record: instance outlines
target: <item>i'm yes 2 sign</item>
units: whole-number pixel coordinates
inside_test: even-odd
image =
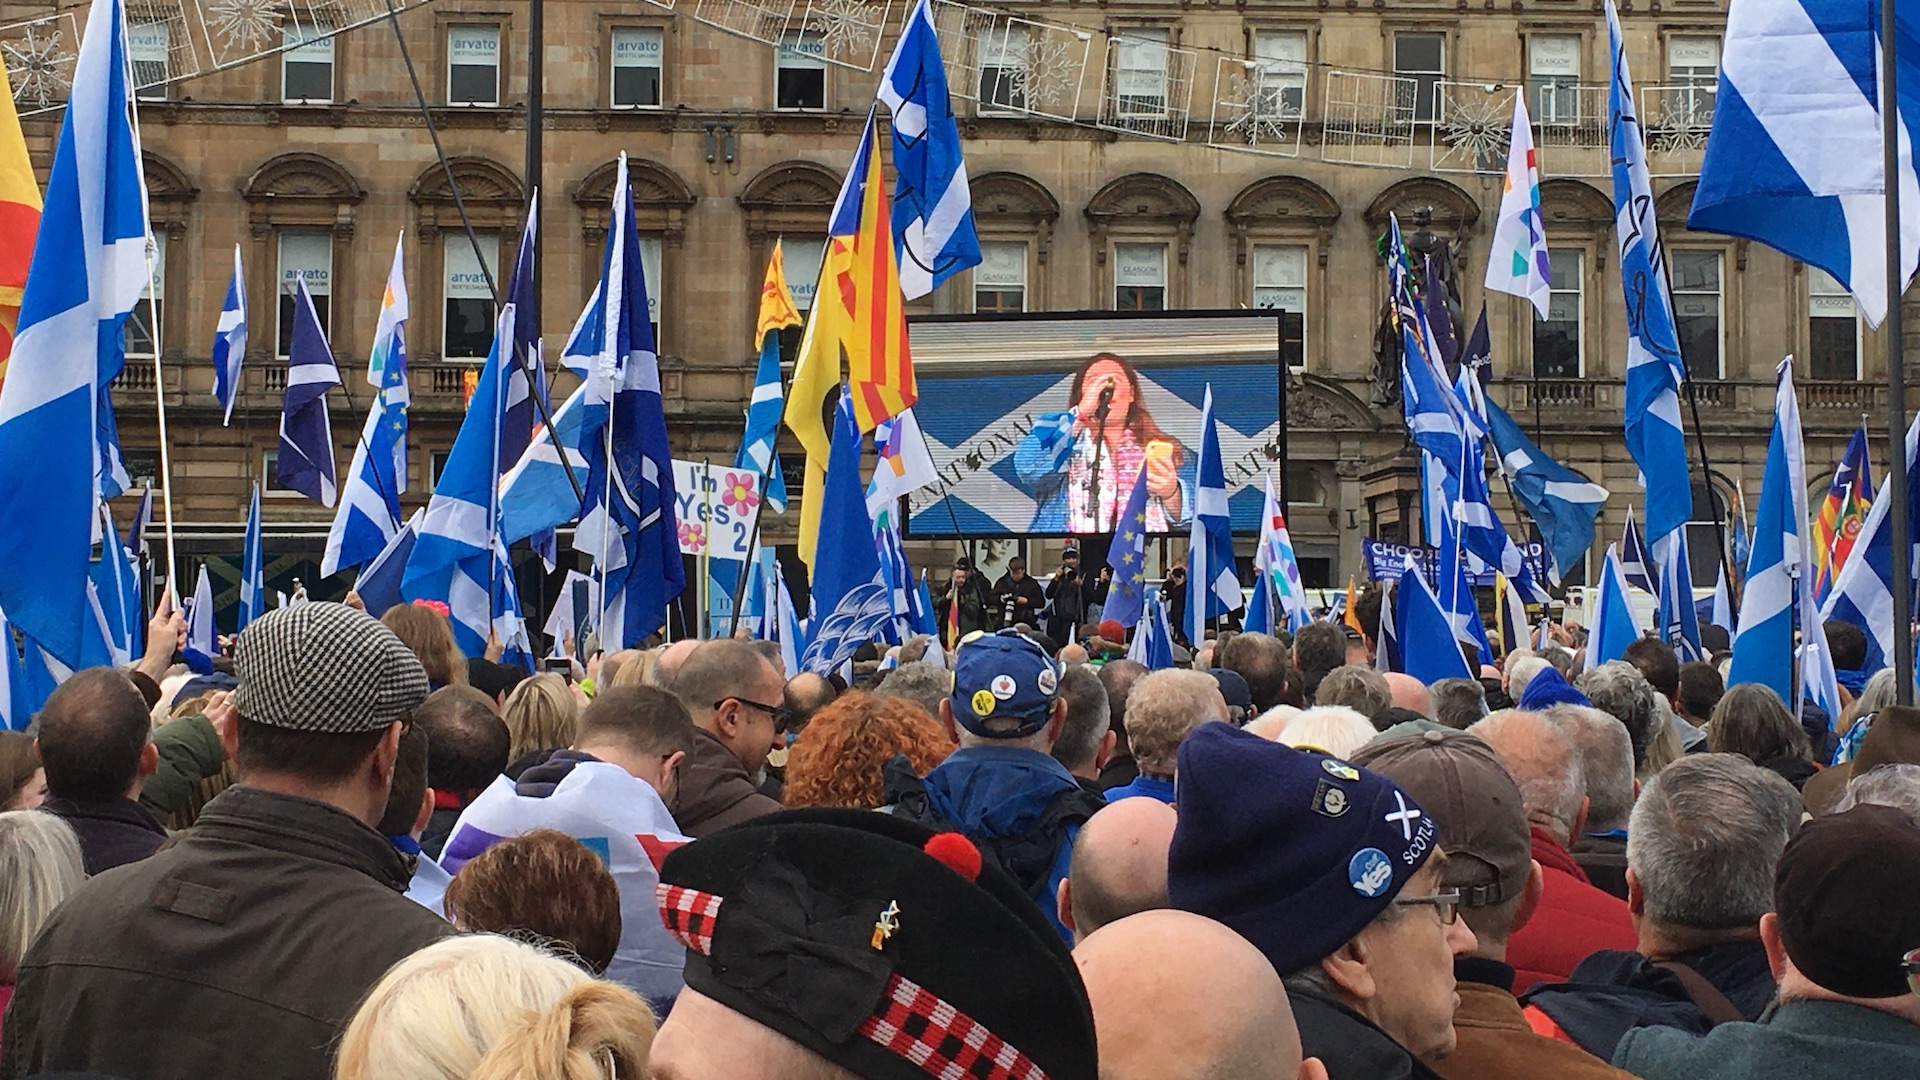
[[[751,470],[677,460],[673,462],[679,549],[683,554],[744,561],[750,557],[755,512],[760,500],[760,477]]]

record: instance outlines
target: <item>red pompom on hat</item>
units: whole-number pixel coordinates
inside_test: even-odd
[[[941,862],[970,882],[976,882],[982,866],[982,855],[976,846],[963,834],[956,832],[942,832],[932,837],[922,846],[925,853]]]

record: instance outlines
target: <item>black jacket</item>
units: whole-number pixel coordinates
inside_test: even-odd
[[[1350,1009],[1315,992],[1290,983],[1288,989],[1305,1056],[1319,1058],[1326,1067],[1329,1080],[1439,1080],[1439,1076],[1371,1022]]]
[[[107,870],[148,858],[167,840],[167,832],[141,804],[123,797],[105,802],[82,802],[59,798],[47,798],[40,808],[59,817],[71,826],[79,839],[85,872],[91,877]]]
[[[1033,577],[1025,575],[1017,582],[1010,573],[1001,577],[992,589],[992,609],[994,617],[999,620],[999,625],[1008,626],[1023,622],[1038,627],[1043,619],[1047,601],[1047,594]],[[1015,603],[1016,599],[1026,599],[1026,604]]]
[[[48,1071],[92,1072],[140,1080],[242,1076],[250,1080],[328,1080],[334,1045],[363,996],[392,964],[453,931],[444,920],[404,897],[415,864],[377,832],[332,805],[237,785],[207,804],[193,829],[166,851],[92,879],[56,910],[23,959],[5,1025],[0,1077],[12,1079]]]
[[[1713,1026],[1679,977],[1638,953],[1602,949],[1576,965],[1568,982],[1538,987],[1523,998],[1523,1003],[1548,1015],[1575,1043],[1604,1060],[1611,1060],[1619,1042],[1627,1031],[1642,1027],[1670,1027],[1703,1036]],[[1762,944],[1752,941],[1715,945],[1674,956],[1672,961],[1692,968],[1751,1020],[1758,1020],[1777,990]]]

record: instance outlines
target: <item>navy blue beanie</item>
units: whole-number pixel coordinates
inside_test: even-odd
[[[1517,705],[1521,710],[1536,711],[1556,705],[1567,704],[1590,707],[1592,703],[1586,696],[1566,681],[1556,667],[1548,666],[1533,677],[1527,684]]]
[[[1172,906],[1220,921],[1254,944],[1281,974],[1291,974],[1329,956],[1382,913],[1430,856],[1437,842],[1435,822],[1394,782],[1330,756],[1285,746],[1224,724],[1204,724],[1179,747],[1176,782],[1179,815],[1169,857],[1169,895]]]

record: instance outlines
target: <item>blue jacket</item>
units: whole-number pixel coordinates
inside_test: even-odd
[[[1149,797],[1170,805],[1175,804],[1175,783],[1169,779],[1163,779],[1142,774],[1128,784],[1107,790],[1106,797],[1110,803],[1127,797]]]

